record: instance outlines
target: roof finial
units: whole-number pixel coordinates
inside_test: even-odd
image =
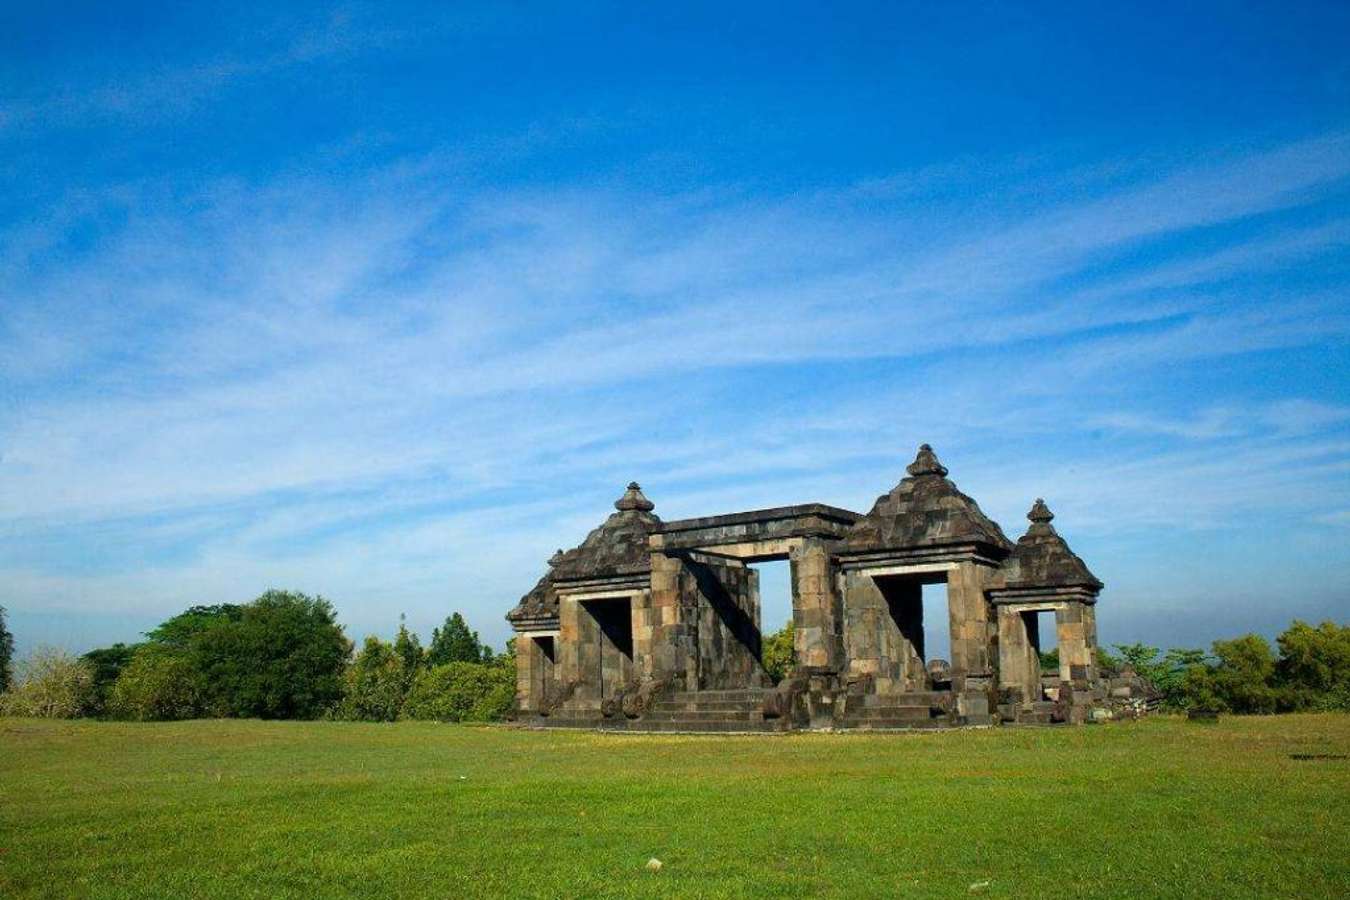
[[[1027,516],[1030,521],[1036,524],[1048,524],[1053,520],[1054,516],[1042,498],[1037,498]]]
[[[644,496],[638,483],[634,481],[629,483],[624,494],[613,506],[620,511],[636,510],[644,512],[649,512],[654,509],[654,504]]]
[[[945,477],[948,473],[948,469],[940,463],[929,444],[925,443],[920,446],[914,462],[909,465],[906,470],[910,475],[916,477],[930,475]]]
[[[551,567],[555,567],[563,561],[564,557],[564,552],[560,547],[548,561],[548,565]]]

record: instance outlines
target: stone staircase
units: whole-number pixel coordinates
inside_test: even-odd
[[[871,730],[900,730],[949,728],[954,723],[943,708],[943,704],[950,701],[950,695],[937,692],[912,692],[900,694],[851,696],[847,698],[844,710],[835,726],[842,729]]]
[[[630,730],[665,732],[693,732],[716,733],[745,732],[779,732],[788,730],[788,721],[780,719],[765,719],[762,712],[763,699],[769,689],[757,688],[673,693],[657,701],[641,718],[630,724]]]
[[[550,728],[576,728],[593,730],[680,733],[775,733],[789,730],[787,720],[765,719],[762,713],[762,705],[767,689],[751,688],[730,690],[711,690],[675,693],[660,699],[638,719],[631,720],[621,716],[603,719],[598,712],[560,710],[547,717],[534,716],[519,722],[527,727]]]

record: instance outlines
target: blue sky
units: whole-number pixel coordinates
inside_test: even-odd
[[[129,638],[189,604],[246,600],[275,585],[325,594],[354,635],[392,632],[402,611],[423,634],[457,608],[494,644],[509,636],[503,617],[557,547],[575,545],[635,478],[667,519],[816,500],[862,510],[898,480],[920,441],[933,443],[957,483],[1015,538],[1033,497],[1047,498],[1061,531],[1107,585],[1098,611],[1103,641],[1193,646],[1250,629],[1273,635],[1293,617],[1350,619],[1350,16],[1347,5],[883,5],[572,4],[268,6],[6,4],[0,14],[0,595],[22,649],[49,642],[77,650]]]

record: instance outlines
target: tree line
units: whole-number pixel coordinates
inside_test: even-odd
[[[91,716],[142,721],[216,717],[390,721],[401,718],[488,722],[506,717],[514,701],[515,663],[510,644],[505,653],[495,654],[456,612],[435,630],[426,648],[402,620],[394,642],[368,636],[358,652],[347,638],[329,601],[297,592],[270,590],[249,603],[191,607],[146,633],[144,641],[95,649],[78,658],[59,650],[40,648],[14,670],[11,664],[13,642],[0,607],[0,714],[69,718]]]
[[[1115,654],[1100,648],[1097,654],[1098,667],[1109,677],[1130,668],[1154,686],[1162,707],[1169,710],[1210,709],[1221,712],[1261,714],[1304,711],[1350,711],[1350,628],[1327,620],[1316,626],[1296,619],[1276,640],[1274,649],[1264,637],[1254,634],[1212,642],[1210,653],[1197,648],[1176,648],[1165,650],[1140,643],[1114,645]],[[1042,671],[1055,672],[1059,666],[1057,649],[1041,654]]]
[[[392,721],[400,718],[490,722],[508,716],[514,701],[515,671],[513,649],[494,655],[457,611],[435,630],[426,648],[402,620],[393,642],[368,636],[358,650],[348,641],[329,602],[297,592],[268,591],[250,603],[191,607],[146,633],[144,642],[95,649],[78,658],[50,648],[37,650],[14,670],[13,641],[0,606],[0,714],[55,717],[98,716],[138,720],[235,717]],[[1327,621],[1315,626],[1297,619],[1274,642],[1254,634],[1213,642],[1211,649],[1162,649],[1136,643],[1098,651],[1098,666],[1109,677],[1130,668],[1155,686],[1164,709],[1204,708],[1233,713],[1269,713],[1314,710],[1350,710],[1350,627]],[[793,665],[792,622],[763,640],[763,663],[777,682]],[[1041,655],[1047,672],[1059,668],[1056,650]]]

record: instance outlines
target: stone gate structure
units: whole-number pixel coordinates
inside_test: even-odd
[[[1039,498],[1027,516],[1032,525],[1015,544],[955,485],[929,446],[924,444],[902,480],[865,515],[820,503],[663,522],[635,482],[615,503],[616,511],[577,547],[554,554],[547,572],[507,615],[516,632],[518,720],[528,724],[637,730],[773,731],[800,728],[905,728],[1021,722],[1082,722],[1107,716],[1131,688],[1104,680],[1096,669],[1095,603],[1103,586],[1051,525],[1053,515]],[[790,560],[795,666],[777,685],[762,666],[758,573],[751,564],[771,560]],[[922,586],[946,583],[951,660],[932,659],[925,652]],[[1041,672],[1040,613],[1054,618],[1060,671]]]

